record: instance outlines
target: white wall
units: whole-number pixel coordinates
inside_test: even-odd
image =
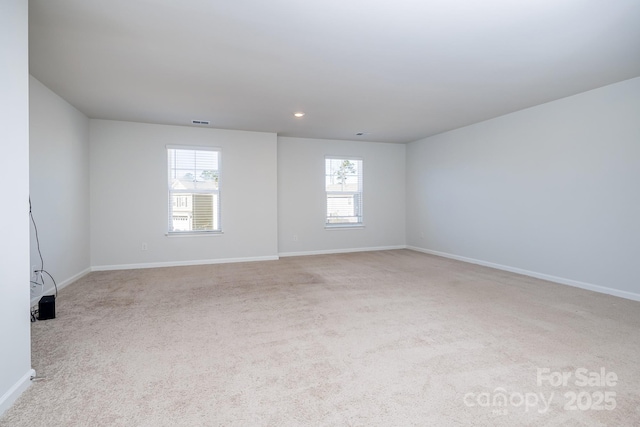
[[[89,119],[37,80],[31,76],[30,81],[30,190],[33,217],[38,228],[38,235],[45,268],[56,280],[60,288],[88,272],[90,267],[89,248]],[[41,262],[37,249],[33,225],[31,231],[31,265],[40,268]],[[46,293],[50,294],[53,284],[45,274]],[[37,301],[41,292],[31,296]]]
[[[407,239],[410,246],[533,273],[571,284],[637,299],[640,295],[640,157],[640,77],[418,141],[407,145]]]
[[[401,247],[405,244],[405,144],[374,143],[359,141],[341,141],[278,137],[278,211],[279,251],[281,255],[346,251],[357,249]],[[325,155],[353,156],[363,158],[363,216],[364,228],[331,230],[324,229],[326,212],[324,179]]]
[[[1,415],[30,383],[31,368],[29,306],[29,231],[28,208],[29,180],[29,107],[28,52],[28,2],[24,0],[7,0],[0,3],[0,57],[3,61],[0,70],[0,129],[1,136],[0,181],[3,185],[0,223],[3,229],[0,250],[0,413]]]
[[[91,225],[91,265],[98,269],[125,267],[186,264],[199,262],[253,259],[273,259],[277,257],[277,139],[275,134],[99,120],[90,120]],[[177,144],[222,147],[221,168],[221,205],[223,234],[211,236],[167,237],[167,169],[166,146]],[[143,242],[148,244],[148,251],[141,250]]]

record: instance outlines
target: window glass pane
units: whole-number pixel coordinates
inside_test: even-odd
[[[326,219],[326,225],[339,224],[362,224],[362,159],[351,159],[327,157],[325,160],[325,189],[327,193],[326,208],[327,206]]]

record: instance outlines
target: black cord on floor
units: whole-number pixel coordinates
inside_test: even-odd
[[[40,269],[32,272],[32,273],[39,273],[40,278],[42,279],[42,283],[35,281],[31,280],[30,283],[35,284],[42,286],[43,294],[44,294],[45,279],[43,273],[49,276],[52,281],[54,285],[55,291],[55,298],[59,297],[58,296],[58,290],[56,281],[50,273],[44,269],[44,261],[40,246],[38,231],[33,215],[32,210],[32,206],[31,201],[29,196],[29,215],[34,228],[36,244],[37,249],[38,253],[41,263]],[[31,312],[31,322],[35,322],[37,319],[38,310],[34,308]]]

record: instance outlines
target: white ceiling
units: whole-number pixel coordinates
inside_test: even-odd
[[[30,0],[30,73],[89,117],[140,122],[189,125],[192,119],[211,120],[210,127],[273,132],[286,136],[390,142],[408,142],[640,75],[640,0],[182,0]],[[294,111],[307,112],[303,119],[293,118]],[[357,132],[369,133],[358,138]]]

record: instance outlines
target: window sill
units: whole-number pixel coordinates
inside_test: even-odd
[[[342,230],[359,229],[363,229],[365,228],[364,224],[339,224],[333,225],[325,225],[325,230]]]
[[[175,232],[165,233],[165,236],[170,238],[179,237],[202,237],[219,236],[225,233],[222,231],[207,231],[203,232]]]

